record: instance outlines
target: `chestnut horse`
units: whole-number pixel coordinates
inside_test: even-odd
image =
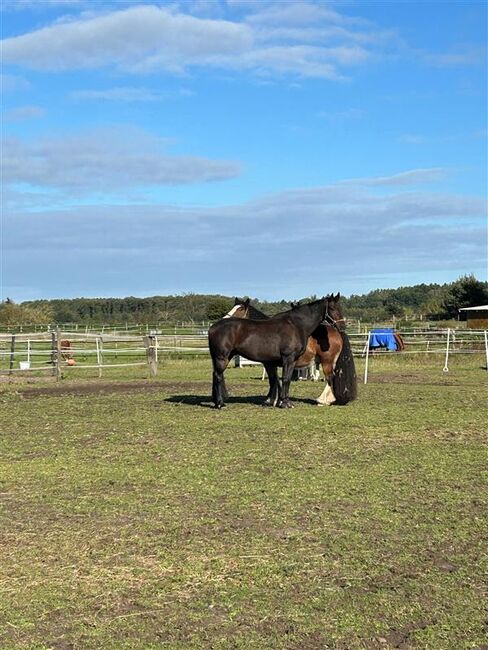
[[[64,339],[60,340],[61,358],[64,360],[68,360],[72,358],[71,349],[72,351],[70,340]]]
[[[290,408],[289,387],[294,366],[299,357],[305,352],[309,335],[327,318],[337,318],[337,309],[335,301],[328,297],[320,299],[276,315],[272,319],[250,320],[233,317],[221,319],[211,326],[208,333],[209,349],[212,358],[213,368],[212,399],[216,408],[223,408],[227,393],[224,377],[224,372],[231,358],[237,354],[252,360],[262,362],[267,371],[270,388],[264,404],[272,406],[278,405],[282,408]],[[283,367],[282,386],[279,381],[277,370],[278,366]]]
[[[314,363],[321,363],[326,383],[325,389],[316,400],[319,405],[344,405],[357,398],[357,382],[354,361],[349,339],[345,331],[345,321],[341,309],[334,320],[329,312],[328,324],[321,324],[313,331],[308,340],[306,349],[295,363],[295,368],[301,368],[309,366]],[[232,317],[259,320],[266,320],[270,318],[250,304],[249,299],[241,299],[235,298],[235,305],[224,318]],[[335,296],[331,295],[330,300],[339,308],[340,293]],[[296,308],[298,304],[292,303],[292,309]]]

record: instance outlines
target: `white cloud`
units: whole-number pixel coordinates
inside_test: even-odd
[[[174,14],[165,9],[142,5],[107,14],[57,24],[23,35],[3,40],[3,56],[5,63],[15,63],[35,69],[60,71],[75,68],[94,68],[109,64],[115,64],[127,69],[134,65],[152,67],[153,61],[157,61],[157,67],[172,70],[182,70],[186,64],[197,63],[201,58],[217,54],[238,53],[250,45],[251,39],[250,31],[246,26],[222,20],[205,20],[182,14]]]
[[[246,204],[212,208],[180,208],[172,206],[91,206],[39,213],[19,212],[8,220],[5,229],[6,268],[13,284],[32,286],[32,275],[24,260],[35,266],[39,295],[80,295],[89,287],[96,287],[102,295],[120,295],[141,294],[141,287],[155,287],[154,293],[214,290],[231,294],[241,287],[245,293],[264,296],[308,295],[346,288],[357,292],[371,277],[370,288],[377,286],[377,277],[407,277],[413,270],[424,282],[442,273],[453,277],[483,268],[486,260],[486,207],[484,199],[443,192],[395,191],[387,185],[382,196],[373,192],[379,179],[369,179],[370,183],[350,181],[326,187],[301,189],[264,196]],[[67,271],[59,275],[59,266]]]
[[[336,11],[305,3],[300,6],[284,4],[278,12],[275,7],[249,16],[247,22],[197,17],[171,9],[147,5],[139,5],[100,15],[86,15],[73,19],[68,19],[23,35],[3,40],[3,58],[5,63],[11,63],[42,71],[61,71],[73,69],[89,69],[111,65],[133,73],[150,73],[163,70],[173,73],[183,73],[190,67],[205,66],[230,70],[247,70],[265,74],[292,74],[297,76],[342,79],[345,75],[340,69],[363,63],[372,55],[365,45],[377,40],[371,30],[356,31],[336,24],[355,21],[342,17]],[[314,19],[326,22],[318,30]],[[301,16],[298,31],[296,12]]]
[[[382,177],[360,178],[344,181],[346,183],[351,183],[357,185],[384,186],[411,185],[422,183],[426,183],[435,182],[444,179],[447,174],[447,170],[443,168],[423,168],[410,170],[387,176]]]
[[[177,98],[194,96],[195,92],[187,88],[180,88],[179,90],[170,92],[160,92],[144,87],[113,87],[102,89],[89,89],[74,91],[70,93],[69,98],[75,101],[110,101],[124,103],[149,102],[161,102]]]
[[[163,97],[162,94],[147,88],[135,87],[117,87],[97,90],[83,90],[75,91],[70,94],[71,99],[78,100],[102,100],[128,103],[133,102],[145,102],[162,101]]]
[[[414,134],[403,134],[397,139],[401,142],[408,144],[412,144],[414,145],[419,144],[423,144],[425,141],[425,137],[420,135]]]
[[[4,121],[22,121],[30,119],[35,119],[44,116],[46,112],[42,107],[36,106],[21,106],[5,111],[4,116]]]
[[[194,156],[173,155],[165,152],[162,141],[136,129],[120,129],[92,131],[64,137],[50,136],[33,143],[27,143],[16,138],[10,138],[5,141],[3,149],[4,183],[23,184],[55,190],[63,193],[81,195],[89,195],[94,192],[118,191],[124,193],[138,187],[150,185],[176,185],[233,178],[239,174],[240,166],[236,162],[215,160]]]
[[[61,7],[68,8],[74,6],[78,6],[86,3],[86,0],[11,0],[4,5],[3,9],[44,9],[48,6],[55,7]]]
[[[342,14],[329,7],[304,1],[295,3],[282,1],[276,2],[262,8],[263,4],[255,3],[250,5],[254,11],[245,19],[250,23],[272,25],[289,25],[293,26],[302,25],[315,25],[323,20],[328,24],[341,24],[350,23],[354,24],[358,23],[365,24],[365,20],[352,17]]]
[[[486,64],[486,47],[471,45],[464,45],[456,48],[449,52],[433,53],[435,52],[420,52],[421,58],[427,63],[436,67],[445,67],[458,66]]]

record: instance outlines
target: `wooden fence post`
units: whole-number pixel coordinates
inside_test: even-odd
[[[56,335],[55,331],[51,331],[51,355],[52,371],[52,375],[55,376],[56,374],[56,367],[57,363],[56,358],[57,353],[56,340]]]
[[[370,347],[371,335],[371,331],[369,331],[368,334],[366,346],[366,356],[364,374],[364,379],[362,383],[367,384],[368,379],[369,359]]]
[[[62,379],[61,358],[61,335],[58,327],[56,330],[56,380],[59,381]]]
[[[488,334],[487,330],[484,330],[484,339],[485,349],[486,367],[487,372],[488,370]]]
[[[449,358],[450,338],[450,333],[451,331],[449,327],[447,330],[446,352],[445,357],[445,361],[444,366],[442,371],[446,373],[449,372],[448,363]]]
[[[103,362],[102,351],[102,338],[100,337],[96,337],[96,347],[97,361],[99,378],[103,377],[102,376],[102,366]]]
[[[15,344],[16,338],[15,334],[12,334],[11,343],[10,359],[9,368],[9,375],[11,375],[13,370],[15,354]]]
[[[149,368],[150,374],[153,378],[157,375],[158,365],[157,359],[156,344],[155,336],[149,335],[144,338],[147,356],[147,361]]]

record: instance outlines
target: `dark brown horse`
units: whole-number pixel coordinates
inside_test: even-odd
[[[295,363],[295,368],[307,367],[315,363],[320,363],[324,374],[326,385],[323,391],[316,401],[320,405],[344,405],[354,400],[357,396],[357,382],[354,361],[349,339],[345,331],[345,322],[340,305],[340,294],[329,296],[330,301],[329,305],[335,304],[336,309],[334,313],[336,318],[332,318],[332,310],[329,310],[328,324],[320,324],[312,333],[307,342],[306,349]],[[239,318],[264,319],[270,318],[251,305],[249,299],[244,300],[236,298],[234,306],[224,318],[231,316]],[[292,303],[292,308],[299,306]]]
[[[221,319],[211,326],[208,333],[209,347],[213,365],[212,399],[216,408],[221,408],[224,404],[227,393],[224,377],[224,372],[231,358],[237,354],[241,355],[249,359],[263,363],[267,371],[270,388],[264,404],[286,408],[291,407],[289,400],[289,386],[295,363],[306,350],[308,337],[327,317],[334,318],[338,315],[335,301],[328,297],[320,299],[279,314],[270,319],[250,320],[233,317]],[[282,385],[280,385],[277,370],[278,366],[283,368]]]

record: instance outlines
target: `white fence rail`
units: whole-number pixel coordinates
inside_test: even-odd
[[[156,374],[160,358],[172,354],[193,356],[208,353],[207,334],[162,334],[136,335],[117,333],[56,330],[49,332],[26,332],[14,334],[0,334],[0,374],[10,374],[29,371],[48,371],[60,378],[63,371],[97,367],[100,377],[104,368],[148,365],[151,374]],[[448,373],[450,356],[461,354],[484,354],[488,371],[488,332],[484,330],[431,329],[400,332],[406,347],[401,352],[371,351],[369,344],[371,332],[358,333],[348,332],[354,355],[365,359],[364,383],[367,382],[371,359],[380,359],[383,354],[420,355],[440,355],[442,359],[442,370]]]
[[[399,354],[407,356],[416,355],[440,355],[443,359],[442,372],[449,372],[449,360],[451,356],[465,354],[485,354],[486,368],[488,372],[488,332],[484,330],[456,330],[448,328],[444,329],[419,331],[411,332],[398,332],[401,336],[406,348],[397,352],[388,352],[382,349],[370,350],[371,330],[365,334],[349,334],[354,355],[365,359],[364,377],[363,381],[367,384],[370,358],[373,357],[377,358],[384,354]]]

